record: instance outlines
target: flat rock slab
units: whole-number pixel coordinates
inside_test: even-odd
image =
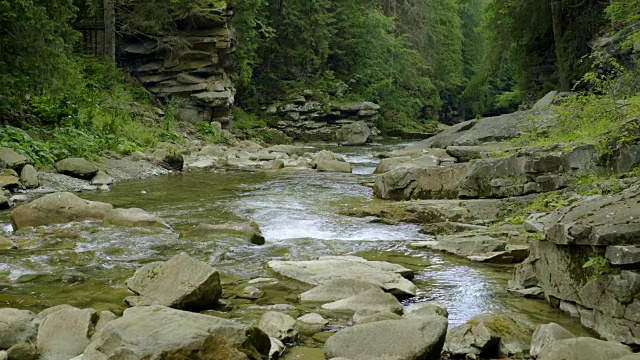
[[[317,260],[307,261],[271,261],[267,263],[268,267],[280,275],[312,285],[321,285],[338,278],[368,281],[391,293],[398,295],[415,295],[417,289],[413,283],[402,276],[414,272],[401,266],[389,263],[376,261],[368,261],[364,259],[352,256],[343,257],[322,257]]]
[[[541,219],[545,230],[546,240],[561,245],[584,245],[588,246],[627,245],[640,245],[640,216],[638,216],[638,209],[640,201],[640,186],[635,186],[620,193],[612,195],[588,197],[569,206],[560,208]]]
[[[356,279],[335,279],[327,282],[327,283],[317,286],[310,290],[300,294],[299,298],[301,302],[312,302],[323,303],[332,302],[354,296],[370,290],[381,289],[370,282]]]
[[[485,254],[500,251],[504,251],[506,248],[506,242],[486,235],[460,236],[453,235],[451,236],[439,236],[437,244],[433,246],[433,249],[447,252],[455,255],[462,256],[484,255]]]
[[[217,239],[238,238],[252,243],[256,245],[262,245],[265,243],[265,239],[260,229],[258,224],[252,221],[240,221],[236,222],[228,222],[220,224],[201,224],[192,229],[181,234],[181,238],[212,238]]]
[[[340,331],[327,340],[324,350],[327,359],[342,357],[354,360],[412,360],[416,359],[433,360],[438,360],[445,340],[448,321],[445,317],[433,316],[427,318],[407,320],[388,320],[358,325]]]
[[[165,262],[156,262],[148,264],[139,269],[134,275],[126,281],[128,288],[140,296],[125,298],[126,302],[133,306],[146,305],[161,305],[181,309],[199,309],[216,304],[223,290],[220,284],[219,273],[212,267],[207,264],[192,258],[182,252]]]
[[[83,355],[83,360],[128,359],[220,359],[236,360],[267,359],[271,345],[269,337],[260,330],[252,327],[248,328],[232,321],[212,316],[182,311],[160,306],[136,307],[125,310],[122,317],[110,322],[94,336],[92,343],[88,346]]]

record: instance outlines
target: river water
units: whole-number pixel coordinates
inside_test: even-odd
[[[399,263],[416,271],[415,282],[419,289],[418,296],[404,301],[438,300],[446,305],[450,314],[450,326],[455,326],[482,312],[506,312],[533,324],[554,321],[581,335],[585,333],[576,322],[542,301],[515,298],[504,290],[513,268],[476,264],[437,252],[408,249],[407,242],[429,238],[419,232],[419,226],[404,224],[390,225],[371,222],[369,218],[356,218],[339,215],[341,209],[374,201],[371,189],[363,184],[371,181],[378,161],[374,153],[397,145],[371,147],[333,148],[354,164],[354,174],[303,172],[264,172],[260,171],[192,172],[114,184],[110,192],[80,194],[84,198],[108,202],[117,207],[138,207],[160,215],[172,226],[172,230],[118,228],[89,223],[47,227],[17,232],[15,240],[21,249],[0,252],[0,306],[39,310],[62,303],[118,312],[124,308],[123,298],[130,295],[123,283],[140,266],[151,261],[165,260],[183,251],[220,269],[224,288],[233,287],[251,278],[276,276],[263,268],[266,262],[273,259],[300,260],[326,255],[358,255],[366,258]],[[198,241],[181,239],[178,234],[200,223],[217,223],[241,218],[250,219],[258,223],[266,239],[266,246],[256,246],[230,241]],[[285,281],[263,303],[277,303],[293,297],[305,289]],[[0,213],[0,226],[9,229],[8,212]]]

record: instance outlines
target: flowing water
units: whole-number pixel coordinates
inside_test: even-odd
[[[111,203],[117,207],[138,207],[160,215],[172,226],[173,230],[118,228],[89,223],[47,227],[17,232],[14,239],[21,249],[0,252],[0,307],[14,307],[37,310],[62,303],[118,312],[124,308],[123,298],[129,295],[123,282],[141,265],[152,261],[165,260],[178,253],[185,252],[211,264],[221,271],[225,290],[238,286],[248,279],[276,276],[263,268],[266,262],[273,259],[300,260],[326,255],[358,255],[366,258],[399,263],[416,271],[415,282],[419,289],[418,296],[407,301],[437,300],[446,304],[450,314],[450,326],[455,326],[482,312],[508,312],[532,323],[556,321],[578,333],[584,333],[574,321],[541,301],[515,298],[504,290],[512,268],[476,264],[437,252],[412,250],[406,246],[409,241],[428,238],[418,232],[419,226],[405,224],[393,225],[374,223],[371,218],[356,218],[339,215],[342,208],[372,201],[372,190],[364,185],[371,180],[378,161],[372,153],[392,146],[331,149],[343,153],[354,166],[354,174],[303,172],[245,172],[241,171],[185,173],[115,184],[108,193],[83,193],[82,197]],[[231,241],[186,240],[179,237],[180,233],[202,223],[212,224],[242,218],[251,219],[259,224],[268,243],[262,247]],[[290,301],[307,287],[284,281],[260,300],[264,304]],[[8,213],[0,213],[0,226],[9,229]]]

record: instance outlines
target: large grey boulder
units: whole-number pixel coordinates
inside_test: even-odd
[[[71,359],[81,354],[89,344],[90,340],[97,317],[96,311],[92,309],[65,308],[54,312],[44,317],[39,329],[36,346],[41,360],[66,360]]]
[[[12,149],[4,147],[0,147],[0,169],[13,169],[19,171],[23,167],[28,164],[34,163],[27,157],[23,155],[19,154]]]
[[[30,311],[10,308],[2,308],[0,311],[0,349],[7,349],[16,344],[26,342],[35,341],[40,323],[41,320],[39,316]]]
[[[330,313],[343,313],[352,314],[358,312],[365,311],[371,313],[392,312],[390,313],[402,314],[403,308],[402,304],[392,295],[383,291],[379,288],[373,289],[351,297],[322,305],[320,309]]]
[[[340,331],[328,339],[325,345],[325,355],[327,359],[342,357],[354,360],[389,359],[400,360],[413,360],[417,359],[432,360],[440,359],[440,355],[445,339],[448,321],[445,317],[433,316],[420,319],[402,320],[387,320],[357,325]]]
[[[497,239],[487,235],[472,235],[468,236],[448,235],[446,236],[438,236],[438,242],[433,247],[433,249],[443,251],[460,256],[469,256],[485,254],[505,250],[506,246],[506,242],[503,240]]]
[[[14,209],[11,214],[11,222],[14,230],[29,226],[36,226],[56,224],[89,220],[103,220],[108,212],[114,207],[110,204],[100,202],[84,200],[71,193],[64,192],[62,193],[55,193],[46,195],[32,202],[20,206]]]
[[[371,134],[371,131],[368,125],[363,121],[357,121],[352,123],[343,125],[340,129],[336,131],[336,140],[339,144],[344,145],[360,145],[365,144]]]
[[[263,314],[260,318],[258,327],[268,335],[279,340],[284,341],[294,340],[297,336],[297,331],[295,328],[296,320],[291,316],[281,312],[274,311],[270,311]]]
[[[412,166],[408,164],[375,176],[374,193],[377,198],[392,200],[429,199],[453,199],[458,198],[461,184],[466,179],[467,173],[467,164],[458,164],[440,167],[422,166]]]
[[[370,290],[377,290],[381,288],[368,281],[348,278],[337,278],[315,287],[299,295],[300,302],[312,302],[323,303],[332,302],[354,296]]]
[[[208,238],[210,237],[215,239],[232,238],[238,238],[257,245],[262,245],[265,243],[265,239],[260,229],[258,224],[252,221],[239,221],[237,222],[229,222],[218,224],[201,224],[190,230],[181,234],[181,237],[186,239],[197,238]]]
[[[126,281],[128,288],[139,296],[124,299],[132,306],[149,305],[161,305],[181,309],[200,309],[215,305],[222,292],[218,271],[207,264],[192,258],[182,252],[165,262],[156,262],[148,264],[137,270],[133,276]]]
[[[68,158],[58,162],[54,164],[55,169],[60,173],[74,177],[85,179],[90,179],[98,173],[99,169],[95,164],[90,162],[83,158]]]
[[[530,355],[537,357],[544,353],[547,348],[557,341],[567,339],[576,338],[573,334],[556,323],[551,323],[547,324],[542,324],[537,326],[532,337],[531,344]]]
[[[583,360],[587,359],[592,360],[604,360],[619,359],[632,353],[630,348],[619,343],[608,341],[604,341],[592,338],[581,337],[556,341],[552,343],[539,355],[538,360]]]
[[[38,188],[39,184],[38,174],[35,168],[31,165],[26,165],[21,169],[20,177],[21,181],[25,188]]]
[[[153,228],[153,227],[170,229],[170,226],[162,219],[158,216],[147,212],[138,208],[129,208],[114,209],[106,213],[104,221],[107,224],[119,226],[134,227],[148,227]]]
[[[322,285],[338,278],[352,279],[368,281],[389,292],[399,295],[415,295],[417,290],[414,284],[402,276],[411,276],[412,271],[399,265],[377,261],[369,261],[353,256],[322,257],[317,260],[305,261],[268,261],[267,267],[283,276],[313,285]]]
[[[254,327],[248,328],[232,321],[211,316],[187,312],[159,306],[136,307],[125,310],[123,316],[111,322],[98,332],[83,354],[83,360],[106,360],[129,359],[133,360],[152,359],[190,359],[267,360],[271,346],[269,338],[265,333]]]

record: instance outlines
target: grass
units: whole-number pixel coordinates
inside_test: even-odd
[[[617,132],[625,122],[631,119],[640,117],[640,95],[636,95],[622,102],[610,96],[598,96],[591,94],[575,94],[566,98],[561,105],[552,107],[557,116],[550,129],[544,132],[537,131],[539,122],[544,121],[538,116],[531,116],[531,131],[527,131],[524,135],[511,141],[517,146],[549,146],[561,143],[569,143],[576,142],[597,144],[603,153],[607,152],[611,141],[618,136]]]
[[[66,157],[93,157],[109,153],[121,154],[125,155],[138,150],[155,146],[159,141],[179,142],[183,139],[173,130],[176,124],[174,107],[169,104],[163,117],[156,114],[157,108],[151,104],[148,93],[142,88],[127,82],[125,73],[112,65],[106,64],[92,58],[77,58],[77,64],[81,69],[81,77],[56,94],[41,94],[34,96],[23,102],[22,108],[13,110],[16,115],[10,122],[16,126],[0,125],[0,146],[11,148],[34,160],[37,166],[46,165]],[[31,119],[28,123],[23,118]]]

